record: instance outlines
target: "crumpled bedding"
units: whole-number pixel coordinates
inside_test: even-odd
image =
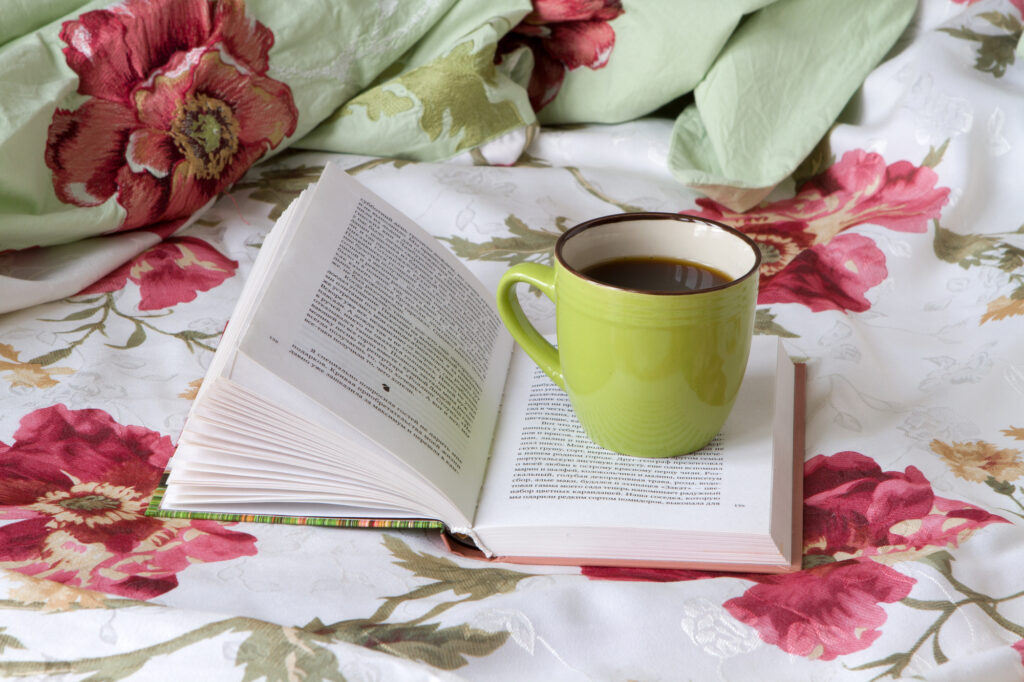
[[[286,7],[270,0],[131,0],[117,4],[50,0],[45,3],[18,3],[6,14],[0,53],[0,279],[4,289],[0,312],[68,296],[197,218],[255,163],[292,148],[430,161],[459,158],[481,164],[508,164],[520,160],[540,125],[623,122],[663,109],[676,120],[666,165],[682,183],[697,187],[735,209],[748,209],[793,172],[827,131],[865,76],[895,42],[913,13],[912,0],[872,0],[858,3],[781,0],[646,2],[624,7],[616,0],[585,2],[506,0],[485,3],[451,0],[410,3],[301,3]]]
[[[632,113],[630,120],[555,126],[536,111],[519,61],[494,87],[516,86],[525,122],[459,151],[415,159],[306,147],[317,127],[301,114],[315,103],[292,68],[305,49],[304,69],[324,83],[345,73],[360,83],[348,100],[368,95],[348,125],[382,126],[381,139],[404,134],[388,127],[430,78],[408,80],[388,71],[401,57],[421,67],[463,45],[497,44],[531,8],[492,5],[496,22],[456,22],[485,3],[434,6],[436,26],[475,26],[472,42],[429,30],[402,46],[350,27],[336,45],[315,21],[302,24],[306,40],[281,34],[295,19],[294,3],[246,3],[226,3],[189,37],[198,45],[142,77],[136,51],[94,81],[136,93],[115,101],[77,92],[77,73],[103,53],[103,35],[133,46],[130,22],[147,22],[147,45],[163,45],[162,25],[133,1],[83,19],[102,5],[54,0],[32,5],[48,17],[18,16],[19,33],[0,47],[0,119],[23,126],[0,141],[4,241],[19,215],[54,239],[45,248],[3,242],[0,329],[0,679],[665,680],[1020,680],[1024,675],[1024,195],[1021,191],[1024,95],[1024,5],[1019,0],[925,1],[797,165],[762,200],[742,211],[679,179],[672,166],[681,112]],[[756,320],[758,333],[779,336],[790,354],[809,364],[802,571],[781,575],[489,564],[453,557],[434,533],[388,529],[337,529],[144,517],[235,300],[275,219],[327,163],[337,163],[440,239],[491,288],[512,262],[545,262],[560,231],[599,214],[648,210],[694,213],[732,224],[756,240],[764,254]],[[220,104],[235,96],[240,121],[257,102],[276,97],[277,124],[237,138],[239,154],[262,150],[255,163],[213,194],[208,178],[176,174],[167,159],[187,156],[232,170],[233,156],[218,153],[216,124],[231,124]],[[615,18],[600,15],[590,29],[616,38],[603,68],[562,66],[559,100],[576,76],[609,70],[625,41],[629,2]],[[191,140],[178,147],[122,115],[131,103]],[[379,71],[331,59],[358,35],[376,52]],[[458,117],[446,110],[413,137],[449,147]],[[19,91],[60,93],[45,112],[6,96]],[[542,329],[553,322],[544,298],[525,296],[523,305]],[[54,81],[18,76],[16,56],[62,75]],[[58,109],[126,123],[112,139],[90,120]],[[391,28],[401,27],[405,4],[369,3],[362,11],[393,8]],[[775,2],[740,21],[718,53],[752,24]],[[206,99],[172,98],[202,80]],[[112,193],[95,207],[57,198],[97,196]],[[521,41],[556,30],[520,26]],[[179,1],[177,21],[205,4]],[[288,87],[298,117],[292,123],[280,83]],[[188,195],[164,194],[177,180]],[[128,220],[157,220],[117,232]]]

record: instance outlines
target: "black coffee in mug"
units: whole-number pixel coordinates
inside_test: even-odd
[[[656,256],[631,256],[600,262],[584,268],[579,272],[589,278],[619,288],[652,292],[683,292],[698,291],[722,285],[729,282],[733,279],[713,268],[690,261],[668,257]]]

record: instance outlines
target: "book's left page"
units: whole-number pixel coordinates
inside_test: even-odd
[[[260,291],[246,296],[236,312],[245,321],[224,339],[234,347],[219,353],[182,437],[190,473],[180,474],[176,462],[168,498],[173,497],[176,479],[187,482],[209,472],[221,483],[209,490],[260,514],[259,497],[234,488],[250,490],[253,475],[281,481],[271,498],[277,509],[300,508],[302,500],[329,500],[329,492],[310,494],[311,488],[335,484],[317,480],[317,457],[336,458],[340,453],[319,452],[304,441],[336,442],[342,450],[387,452],[398,466],[385,470],[354,455],[336,485],[368,507],[377,496],[385,510],[416,494],[444,498],[432,505],[448,525],[465,524],[472,517],[484,472],[511,346],[488,291],[459,261],[426,232],[337,167],[329,164],[318,183],[289,214],[286,235],[268,238],[273,264],[262,269]],[[209,404],[233,402],[239,424],[226,423],[222,407],[216,424],[196,417]],[[238,447],[262,451],[261,471],[247,473]],[[197,457],[195,442],[211,446]],[[276,461],[271,449],[283,452]],[[287,489],[294,478],[294,494]]]

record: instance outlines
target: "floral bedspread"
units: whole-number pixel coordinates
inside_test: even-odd
[[[926,2],[807,159],[751,209],[741,213],[681,182],[671,168],[679,119],[655,114],[617,123],[559,126],[513,117],[507,131],[437,161],[330,149],[330,127],[300,145],[285,144],[319,102],[267,63],[271,24],[242,19],[237,1],[199,22],[190,51],[129,55],[102,74],[94,68],[104,35],[130,46],[142,2],[129,0],[107,12],[64,23],[57,53],[86,85],[42,122],[46,188],[59,202],[88,213],[81,229],[114,221],[133,245],[95,247],[129,260],[65,297],[0,314],[0,677],[5,679],[454,680],[868,680],[910,677],[937,680],[1024,680],[1024,147],[1024,4],[1013,2]],[[448,555],[435,533],[153,519],[143,515],[254,258],[278,215],[330,162],[337,163],[433,233],[492,287],[510,263],[548,260],[557,235],[579,221],[608,213],[647,210],[693,213],[735,225],[755,239],[764,252],[756,331],[782,337],[790,353],[809,362],[803,571],[775,576],[687,571],[515,566],[481,563]],[[534,73],[547,75],[523,88],[522,111],[542,110],[572,76],[615,60],[615,22],[629,14],[630,4],[594,3],[604,9],[580,24],[554,27],[585,36],[591,57],[536,49]],[[518,28],[517,46],[551,36],[553,29],[537,22]],[[385,87],[365,109],[386,118],[390,104]],[[531,316],[550,322],[550,308],[541,298],[527,302]],[[23,186],[12,180],[0,184],[5,202]],[[387,46],[415,63],[416,48]],[[273,117],[255,116],[256,103],[273,107]],[[12,156],[0,149],[8,179]]]

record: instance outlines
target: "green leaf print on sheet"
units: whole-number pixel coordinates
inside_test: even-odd
[[[799,338],[799,336],[788,330],[775,321],[776,316],[769,307],[757,308],[755,315],[754,333],[760,335],[772,335],[784,338]]]
[[[463,568],[450,559],[412,550],[405,542],[393,536],[384,536],[383,542],[396,559],[395,564],[431,581],[402,595],[387,597],[375,613],[366,619],[347,620],[328,625],[316,620],[304,628],[322,634],[330,634],[336,639],[377,649],[407,658],[420,660],[443,669],[451,670],[466,664],[466,655],[481,656],[488,655],[504,644],[509,632],[487,632],[465,624],[441,628],[438,624],[426,622],[453,607],[472,601],[480,601],[495,595],[512,592],[521,580],[533,574],[497,568]],[[450,591],[457,599],[439,602],[419,617],[400,623],[384,623],[401,606],[418,599],[430,599]]]
[[[983,12],[976,15],[1003,32],[995,34],[982,33],[964,25],[958,28],[943,28],[939,30],[957,38],[978,43],[974,69],[988,73],[999,79],[1004,76],[1007,68],[1015,63],[1015,51],[1024,31],[1024,26],[1019,19],[1011,14],[996,12]]]
[[[294,167],[280,166],[269,167],[247,175],[245,179],[234,186],[234,191],[250,191],[248,198],[273,205],[268,215],[269,219],[276,221],[283,213],[290,203],[300,195],[305,189],[318,180],[324,168],[323,165],[303,165]],[[277,160],[300,153],[285,151]]]
[[[980,609],[996,625],[1019,638],[1024,637],[1024,626],[1010,620],[997,610],[1000,605],[1024,596],[1024,591],[1001,597],[991,597],[969,587],[953,575],[953,563],[955,559],[949,552],[943,550],[921,557],[919,561],[928,564],[940,574],[955,591],[961,594],[964,598],[957,598],[948,590],[949,598],[942,600],[925,600],[907,597],[900,600],[901,605],[923,611],[933,611],[939,613],[935,620],[906,651],[894,653],[884,658],[849,668],[853,670],[868,670],[874,668],[884,668],[882,672],[871,679],[877,680],[887,677],[899,680],[930,639],[933,661],[940,666],[950,660],[943,650],[940,637],[943,626],[954,617],[962,607]]]
[[[245,668],[243,681],[264,679],[274,682],[296,679],[343,681],[338,660],[330,646],[341,641],[452,671],[467,664],[467,656],[487,657],[507,642],[509,631],[491,632],[465,624],[445,625],[428,621],[455,606],[514,591],[522,579],[534,575],[493,567],[465,568],[449,559],[414,550],[400,538],[385,534],[383,542],[394,558],[396,565],[427,581],[402,595],[383,597],[383,604],[369,618],[349,619],[325,625],[319,617],[302,627],[285,626],[240,616],[211,622],[149,646],[110,655],[68,660],[24,660],[0,661],[0,675],[25,676],[49,674],[94,675],[89,679],[124,680],[137,672],[153,658],[165,656],[192,646],[208,647],[212,639],[233,633],[250,633],[238,649],[234,663]],[[44,580],[30,579],[39,595],[24,594],[22,599],[0,601],[0,609],[32,610],[52,613],[54,617],[73,617],[69,613],[92,609],[129,608],[160,608],[143,601],[116,600],[78,588],[60,598]],[[420,616],[401,622],[386,622],[399,606],[413,604],[426,599],[431,606]],[[0,651],[22,647],[16,635],[0,628]],[[456,598],[446,601],[433,601],[436,596],[451,592]],[[53,583],[55,590],[66,590],[66,586]]]
[[[61,318],[40,318],[40,321],[56,323],[79,321],[85,322],[73,328],[56,332],[55,335],[76,336],[66,346],[46,352],[26,362],[43,368],[66,358],[76,349],[97,334],[105,339],[111,339],[109,324],[115,321],[130,323],[132,331],[122,338],[122,343],[104,343],[106,347],[117,350],[127,350],[143,345],[149,332],[177,339],[184,343],[189,352],[194,353],[198,350],[213,351],[222,331],[206,332],[195,329],[168,331],[157,326],[150,320],[167,317],[173,313],[169,310],[158,313],[133,315],[118,308],[115,294],[108,292],[99,296],[76,300],[70,299],[65,300],[85,307]]]
[[[5,633],[6,627],[0,625],[0,654],[3,654],[6,649],[25,649],[24,645],[16,638]]]
[[[198,350],[213,351],[223,328],[167,330],[155,324],[154,320],[173,317],[176,306],[194,301],[203,293],[211,291],[235,276],[240,263],[223,255],[207,241],[194,236],[172,236],[156,244],[88,286],[77,294],[62,301],[64,309],[50,317],[38,318],[40,322],[62,325],[61,330],[53,332],[54,346],[15,367],[10,366],[17,357],[12,349],[0,353],[9,362],[0,362],[0,370],[13,370],[14,380],[26,384],[28,373],[35,372],[34,385],[44,388],[48,377],[38,375],[43,368],[65,359],[90,339],[101,338],[108,349],[129,350],[143,345],[151,333],[179,339],[192,354]],[[137,289],[139,300],[123,309],[119,302],[125,289]],[[66,369],[53,368],[47,374],[68,373]]]
[[[1024,314],[1024,224],[1013,232],[978,234],[959,234],[943,227],[936,221],[933,247],[937,258],[955,264],[966,270],[978,267],[995,268],[1005,280],[1006,293],[989,302],[979,321],[982,324]]]
[[[235,192],[249,192],[247,198],[272,205],[268,218],[274,221],[278,220],[291,203],[306,189],[318,181],[325,167],[323,164],[299,164],[294,166],[288,165],[292,158],[309,153],[301,150],[288,150],[277,156],[275,161],[284,163],[260,166],[233,187]],[[397,169],[415,162],[400,159],[384,158],[374,158],[346,169],[347,173],[354,176],[382,165],[392,165]]]
[[[552,262],[554,246],[560,235],[570,227],[567,217],[559,216],[554,220],[558,232],[532,228],[523,221],[514,215],[510,215],[504,220],[512,237],[494,237],[484,243],[477,243],[461,237],[438,237],[442,241],[448,242],[457,257],[467,260],[476,260],[505,262],[510,266],[525,262],[548,264]]]
[[[420,577],[435,581],[399,597],[389,597],[370,620],[381,620],[388,617],[398,605],[410,599],[418,599],[450,591],[456,595],[466,595],[459,600],[439,604],[426,615],[412,622],[420,622],[460,603],[481,600],[494,595],[512,592],[521,580],[533,574],[491,567],[475,568],[463,568],[448,558],[414,551],[403,541],[393,536],[384,536],[384,544],[397,560],[395,564],[408,570]]]
[[[338,660],[334,653],[322,644],[330,642],[330,638],[319,636],[304,629],[285,627],[254,621],[240,623],[236,629],[241,629],[252,623],[251,634],[239,647],[236,656],[236,664],[246,667],[243,682],[262,680],[269,682],[289,682],[293,680],[321,680],[335,682],[345,682],[346,678],[340,673]],[[268,655],[268,652],[281,652],[285,655]]]

